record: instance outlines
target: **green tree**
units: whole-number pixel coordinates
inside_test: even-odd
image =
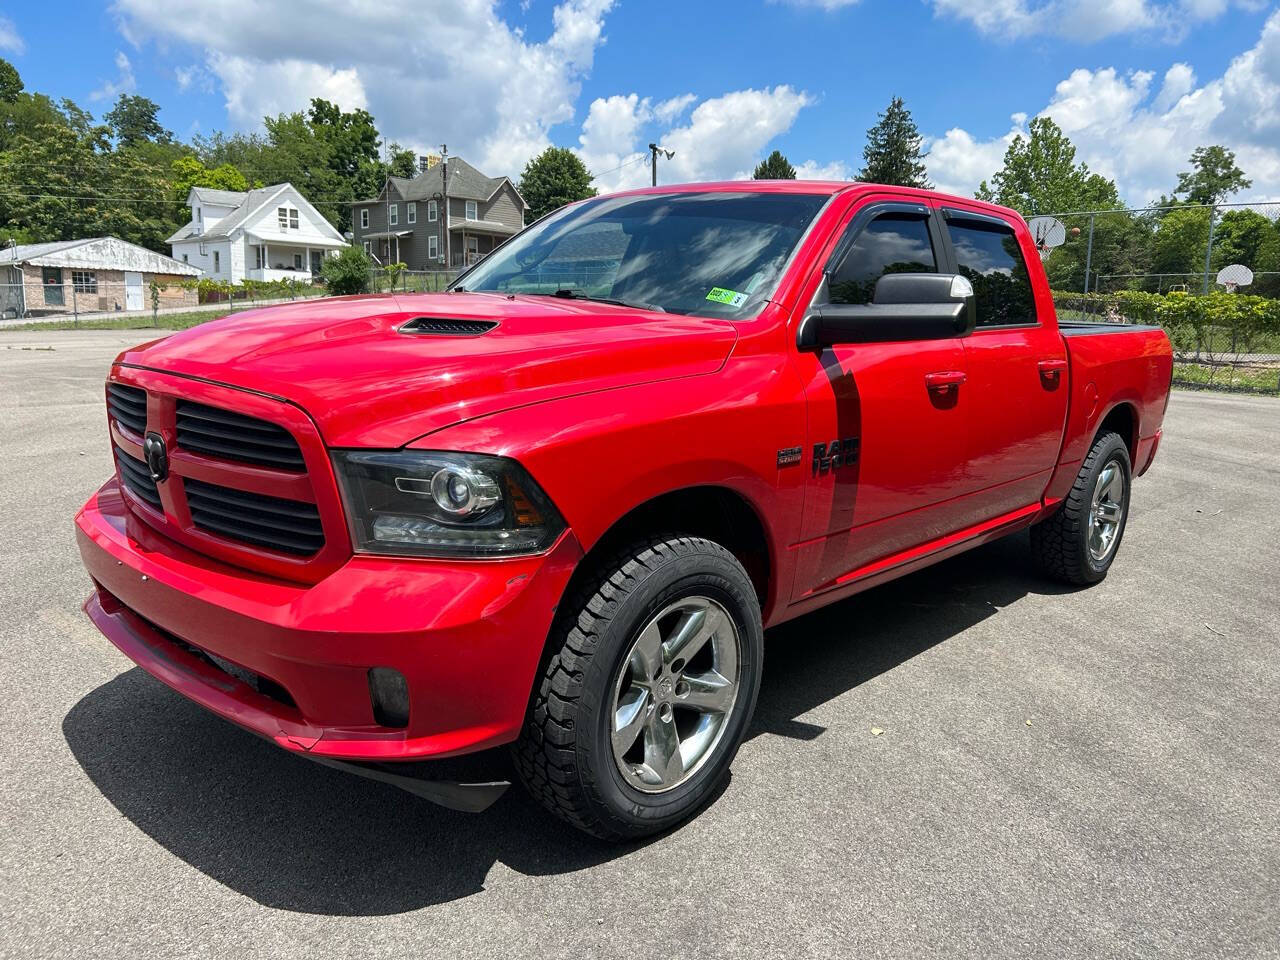
[[[1202,207],[1187,207],[1170,210],[1160,219],[1158,228],[1155,233],[1152,266],[1154,272],[1172,274],[1203,274],[1206,250],[1209,234],[1209,211]]]
[[[796,172],[794,168],[780,151],[775,150],[755,167],[752,179],[757,180],[769,180],[796,179]]]
[[[246,177],[230,163],[224,163],[212,168],[206,167],[196,156],[188,154],[173,161],[171,165],[172,197],[179,201],[185,201],[193,187],[200,187],[242,192],[249,190],[249,183]]]
[[[1252,182],[1235,163],[1235,153],[1220,145],[1197,147],[1189,158],[1193,169],[1179,174],[1179,181],[1174,193],[1185,198],[1186,202],[1196,204],[1213,204],[1222,202],[1235,193],[1252,186]]]
[[[1050,117],[1037,117],[1031,121],[1028,138],[1018,134],[1006,150],[1002,168],[993,175],[990,184],[983,180],[976,193],[978,199],[1011,207],[1027,217],[1083,210],[1118,209],[1121,205],[1115,182],[1089,170],[1083,162],[1077,164],[1075,146]]]
[[[353,245],[345,248],[337,255],[323,259],[321,266],[321,276],[331,294],[338,295],[347,295],[367,292],[369,286],[372,261],[362,248]]]
[[[931,188],[922,154],[923,139],[910,113],[901,97],[894,97],[884,112],[879,114],[879,121],[867,131],[863,156],[864,164],[858,175],[860,181],[927,189]]]
[[[102,118],[119,148],[130,148],[148,142],[157,143],[170,143],[173,138],[172,133],[164,128],[157,119],[160,106],[148,98],[136,95],[121,94],[114,107]]]
[[[528,204],[530,217],[535,220],[569,203],[596,196],[597,192],[592,185],[592,176],[579,157],[567,148],[549,147],[526,164],[520,180],[519,192]]]
[[[11,103],[15,102],[19,94],[23,92],[24,85],[16,68],[7,60],[0,58],[0,102]]]

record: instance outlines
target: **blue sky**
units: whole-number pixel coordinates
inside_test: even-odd
[[[119,91],[143,93],[162,105],[161,121],[182,136],[219,129],[255,129],[263,113],[297,109],[316,95],[371,109],[386,133],[418,149],[441,143],[492,173],[517,173],[530,154],[550,142],[579,150],[605,190],[644,181],[643,145],[656,138],[677,150],[662,172],[670,180],[738,177],[775,146],[812,175],[849,176],[858,168],[865,129],[893,95],[903,95],[930,143],[929,174],[941,187],[967,193],[997,168],[1008,140],[1029,118],[1046,111],[1068,130],[1091,166],[1117,179],[1126,198],[1139,203],[1171,189],[1194,146],[1218,142],[1235,148],[1259,198],[1280,198],[1280,18],[1273,5],[1250,0],[753,0],[669,3],[635,0],[475,0],[409,5],[333,0],[310,2],[119,0],[113,4],[61,3],[54,18],[38,3],[0,1],[0,55],[13,60],[30,89],[72,98],[100,115]]]

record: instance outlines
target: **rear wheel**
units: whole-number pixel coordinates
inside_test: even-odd
[[[762,653],[760,610],[754,589],[742,565],[722,546],[700,538],[670,537],[633,545],[599,566],[596,574],[567,604],[524,731],[515,748],[516,768],[529,791],[554,813],[583,830],[611,840],[656,833],[692,815],[714,797],[745,734],[758,691]]]
[[[1032,549],[1041,568],[1055,578],[1074,585],[1088,585],[1101,581],[1113,563],[1123,536],[1129,509],[1131,467],[1127,446],[1117,433],[1107,432],[1100,435],[1084,460],[1075,482],[1057,512],[1031,529]]]

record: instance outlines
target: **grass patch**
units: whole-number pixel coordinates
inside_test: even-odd
[[[1272,393],[1280,392],[1280,369],[1239,365],[1183,363],[1174,363],[1173,384],[1196,388],[1229,391]]]
[[[86,330],[140,330],[147,329],[182,330],[229,315],[231,311],[215,310],[206,310],[172,314],[162,314],[155,317],[148,315],[133,315],[125,317],[100,318],[74,321],[37,322],[2,326],[0,331],[48,332]],[[243,312],[249,308],[245,307],[234,312]]]

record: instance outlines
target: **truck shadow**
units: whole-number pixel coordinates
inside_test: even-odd
[[[267,906],[293,911],[342,916],[395,914],[457,899],[483,890],[486,877],[497,862],[526,875],[550,875],[581,870],[627,854],[639,845],[610,846],[582,835],[548,816],[516,786],[483,816],[448,811],[382,784],[327,769],[290,755],[210,715],[134,668],[87,694],[66,715],[61,728],[72,753],[99,790],[128,819],[168,851],[220,883]],[[752,736],[769,733],[809,740],[823,731],[795,718],[947,639],[1028,593],[1053,589],[1027,572],[1029,557],[1022,537],[997,543],[780,627],[767,636],[767,667]]]

